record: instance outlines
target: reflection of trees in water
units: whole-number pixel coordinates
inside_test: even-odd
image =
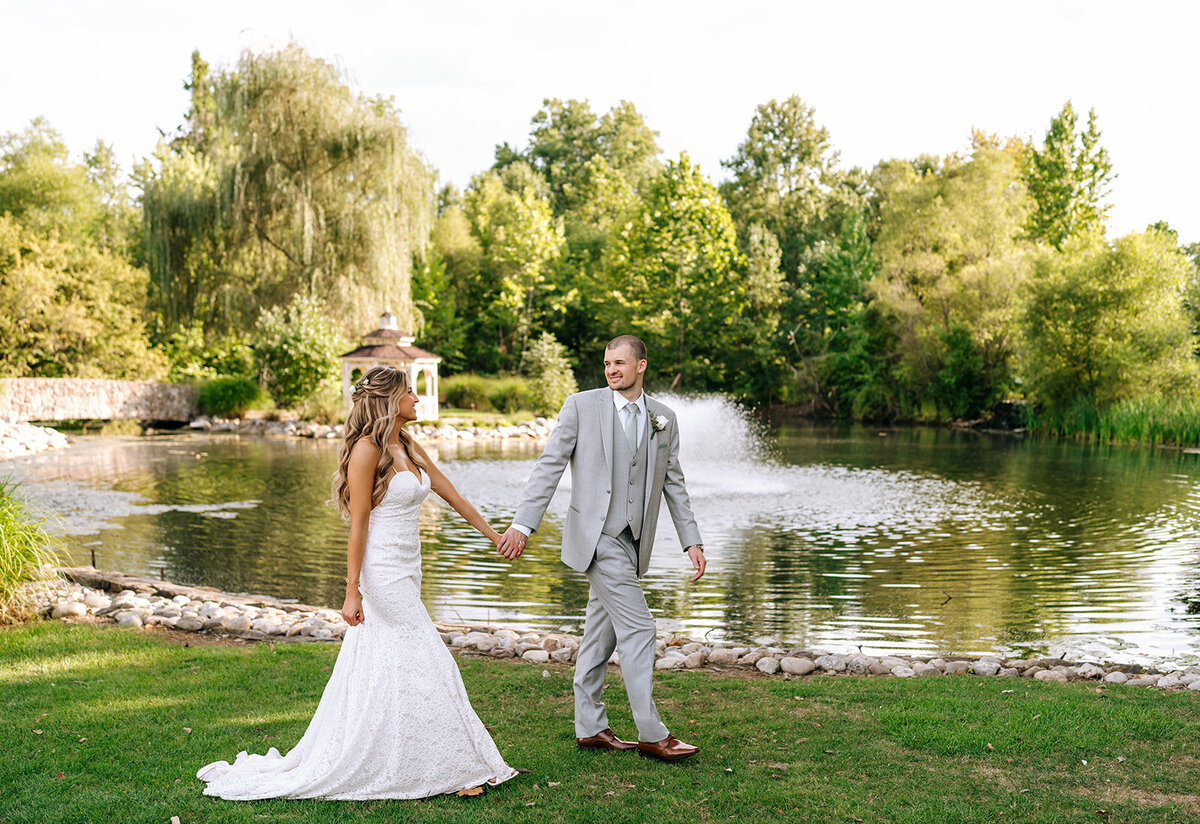
[[[187,512],[169,512],[160,517],[168,578],[285,597],[315,598],[325,603],[340,604],[344,592],[346,528],[335,508],[325,505],[329,497],[329,479],[337,464],[334,444],[313,441],[245,439],[231,444],[211,444],[206,458],[179,463],[163,474],[151,492],[156,502],[166,503],[259,500],[257,508],[237,511],[236,518],[214,518]],[[341,543],[341,554],[332,549]]]

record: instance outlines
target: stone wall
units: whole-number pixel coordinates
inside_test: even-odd
[[[195,414],[195,390],[192,386],[141,381],[68,378],[0,378],[0,417],[16,421],[90,419],[130,419],[144,421],[190,421]]]

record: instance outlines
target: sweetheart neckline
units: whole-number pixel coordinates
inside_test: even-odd
[[[395,470],[393,476],[388,482],[384,497],[386,497],[391,490],[395,479],[401,475],[407,475],[413,478],[419,486],[423,488],[426,486],[425,479],[429,478],[428,474],[423,469],[419,468],[420,477],[407,470]]]

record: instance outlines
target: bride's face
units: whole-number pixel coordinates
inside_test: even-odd
[[[401,396],[398,402],[398,418],[402,424],[413,421],[417,419],[417,411],[418,397],[411,389]]]

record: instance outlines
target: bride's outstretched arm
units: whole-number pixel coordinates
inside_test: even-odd
[[[425,463],[427,473],[430,479],[431,489],[441,497],[472,526],[497,546],[500,541],[500,535],[483,517],[470,502],[463,497],[420,445],[414,442],[413,446]]]
[[[354,447],[347,469],[347,478],[349,493],[350,527],[347,554],[346,594],[341,612],[348,625],[355,626],[362,623],[364,619],[359,585],[371,508],[371,503],[376,469],[379,458],[379,450],[368,441],[361,440]]]

